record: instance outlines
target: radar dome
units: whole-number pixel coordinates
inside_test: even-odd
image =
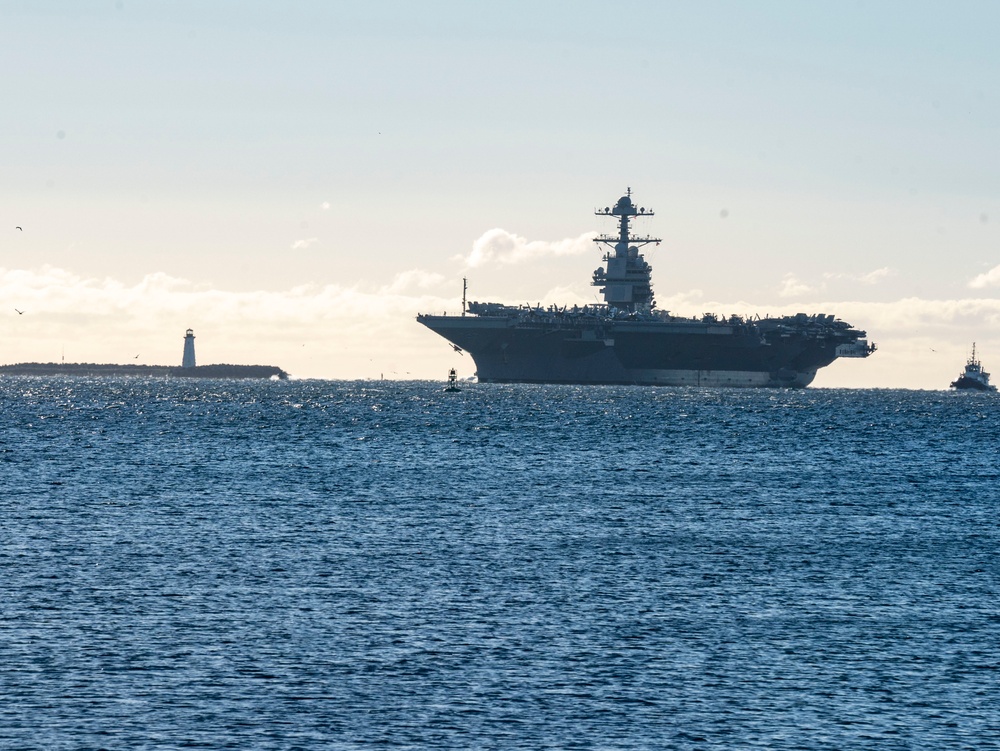
[[[629,213],[633,211],[633,205],[629,196],[625,195],[620,198],[615,207],[614,213]]]

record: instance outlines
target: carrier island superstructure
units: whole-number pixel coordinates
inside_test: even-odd
[[[745,387],[804,387],[813,381],[817,371],[840,357],[866,357],[876,350],[863,332],[829,314],[804,314],[776,317],[719,317],[710,313],[696,318],[677,317],[655,307],[650,266],[639,249],[661,239],[631,234],[630,219],[654,215],[652,210],[635,206],[630,188],[614,206],[596,210],[596,215],[618,218],[617,235],[599,235],[594,242],[607,248],[603,266],[593,272],[592,284],[602,292],[605,303],[568,307],[514,306],[491,302],[463,302],[462,315],[418,315],[417,320],[452,343],[455,348],[469,353],[475,362],[479,382],[673,385]]]

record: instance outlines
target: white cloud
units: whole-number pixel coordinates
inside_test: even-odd
[[[788,273],[784,277],[778,293],[780,297],[790,297],[799,296],[815,292],[818,288],[811,286],[800,280],[792,273]]]
[[[989,287],[1000,286],[1000,264],[991,269],[987,272],[979,275],[969,281],[968,286],[974,289],[983,289]]]
[[[866,285],[874,285],[886,277],[893,275],[894,272],[888,267],[883,267],[866,273],[858,274],[828,272],[823,275],[825,279],[830,280],[844,279],[859,282]]]
[[[417,289],[424,290],[442,283],[446,279],[443,275],[418,269],[412,269],[396,275],[391,283],[381,288],[381,293],[392,294],[399,294],[408,290]]]
[[[865,284],[873,285],[876,284],[883,279],[889,276],[893,273],[889,267],[881,267],[858,277],[858,280]]]
[[[586,233],[575,238],[569,238],[557,241],[532,241],[499,228],[495,228],[486,232],[474,242],[472,250],[468,256],[459,258],[469,267],[477,267],[493,264],[515,264],[545,256],[566,256],[592,252],[594,248],[593,239],[597,233]]]

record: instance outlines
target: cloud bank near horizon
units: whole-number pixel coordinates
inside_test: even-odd
[[[399,273],[387,284],[366,289],[362,285],[310,284],[279,290],[238,291],[219,289],[159,272],[150,273],[132,285],[109,277],[103,278],[85,277],[68,270],[46,265],[33,269],[0,269],[0,297],[20,309],[30,309],[33,315],[125,316],[129,317],[186,313],[229,320],[279,317],[287,321],[299,317],[308,319],[337,317],[337,311],[349,310],[366,314],[407,309],[414,304],[433,304],[437,307],[446,299],[426,291],[446,280],[441,274],[415,269]]]
[[[58,317],[111,318],[122,321],[192,315],[199,318],[236,322],[300,323],[304,325],[341,318],[388,318],[451,306],[456,314],[460,303],[455,295],[437,293],[448,286],[445,275],[414,268],[397,274],[388,282],[376,285],[306,284],[282,290],[229,291],[154,271],[131,285],[117,279],[86,277],[65,269],[46,265],[32,269],[0,269],[0,296],[13,316],[15,307],[29,315],[20,322]],[[867,302],[844,300],[782,302],[708,301],[700,289],[658,297],[660,309],[750,310],[777,314],[809,308],[818,312],[852,310],[896,331],[975,322],[1000,327],[1000,298],[984,297],[945,299],[903,298],[891,301]],[[585,304],[590,301],[589,288],[557,287],[540,296],[544,304]],[[795,281],[794,275],[787,275],[788,284]]]
[[[68,362],[123,362],[142,351],[142,362],[163,364],[178,358],[178,343],[186,327],[195,329],[202,361],[253,364],[278,364],[293,373],[309,377],[349,378],[370,376],[360,363],[393,368],[396,360],[419,359],[419,330],[414,318],[417,312],[460,312],[460,301],[434,292],[444,277],[417,269],[399,273],[383,286],[311,284],[280,290],[225,290],[155,272],[131,284],[116,279],[86,277],[61,268],[45,266],[29,270],[0,268],[0,302],[8,311],[0,314],[0,328],[6,341],[0,362],[57,361],[63,349]]]
[[[423,378],[440,376],[441,359],[450,355],[446,343],[414,321],[417,312],[460,312],[460,302],[442,275],[420,269],[407,270],[378,285],[307,284],[282,290],[224,290],[156,271],[131,284],[112,278],[91,278],[49,265],[31,269],[0,269],[0,327],[6,339],[2,362],[55,361],[63,342],[75,361],[124,362],[142,347],[145,362],[169,362],[179,356],[182,332],[190,326],[200,333],[199,346],[212,344],[218,354],[206,361],[274,363],[304,377],[359,378],[399,369]],[[711,301],[698,289],[659,298],[659,307],[683,316],[700,316],[703,312],[773,315],[798,313],[832,313],[867,332],[882,348],[877,362],[863,369],[851,369],[852,377],[866,378],[879,371],[881,379],[910,377],[919,358],[935,350],[963,357],[972,340],[980,342],[984,352],[1000,346],[1000,299],[979,296],[961,299],[926,299],[913,297],[881,302],[842,301]],[[589,289],[582,287],[556,287],[539,296],[543,304],[587,304]],[[459,360],[471,375],[471,358]],[[888,381],[871,385],[902,385]]]

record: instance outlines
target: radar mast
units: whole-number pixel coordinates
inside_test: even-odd
[[[644,207],[636,207],[631,198],[631,189],[627,188],[627,194],[620,198],[613,208],[607,207],[595,211],[596,215],[618,217],[618,235],[601,235],[593,239],[595,243],[606,245],[610,249],[603,258],[608,268],[601,267],[594,271],[592,285],[600,288],[608,306],[631,312],[650,312],[655,306],[651,282],[651,267],[639,251],[640,247],[653,243],[659,244],[662,239],[649,236],[631,235],[629,224],[631,217],[653,216],[655,212]]]

